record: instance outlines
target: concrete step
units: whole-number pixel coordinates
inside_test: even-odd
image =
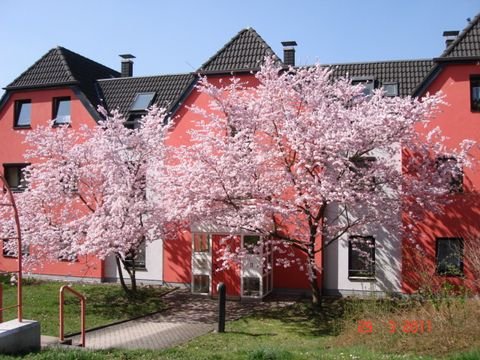
[[[69,338],[66,339],[62,342],[61,343],[58,337],[43,335],[41,337],[41,346],[42,348],[49,347],[59,347],[67,349],[68,348],[72,349],[72,348],[76,349],[81,348],[79,344],[73,344],[73,339]]]

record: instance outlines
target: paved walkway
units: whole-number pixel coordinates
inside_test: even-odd
[[[86,348],[97,349],[119,348],[134,349],[159,349],[174,346],[188,341],[198,336],[203,335],[214,330],[216,325],[218,301],[209,298],[193,295],[188,290],[176,290],[164,297],[169,309],[164,312],[86,333]],[[284,306],[290,303],[285,301],[251,302],[227,301],[226,307],[227,320],[233,320],[249,314],[256,310],[265,309],[274,306]],[[79,344],[80,336],[76,336],[72,338],[74,344]]]

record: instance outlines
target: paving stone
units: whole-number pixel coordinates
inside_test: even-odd
[[[86,348],[97,349],[120,348],[127,349],[160,349],[177,345],[188,341],[196,337],[209,333],[215,329],[217,318],[217,300],[206,297],[191,294],[188,290],[177,290],[166,295],[164,299],[168,307],[166,311],[90,332],[86,333]],[[292,303],[289,301],[248,302],[232,301],[227,301],[227,320],[233,320],[249,314],[256,310],[265,309],[275,306],[284,306]],[[75,336],[72,341],[77,344],[80,340],[80,336]]]

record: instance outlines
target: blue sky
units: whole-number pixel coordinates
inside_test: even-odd
[[[50,0],[2,0],[0,14],[0,42],[3,51],[0,60],[0,87],[4,87],[51,48],[60,45],[115,69],[121,65],[118,54],[131,53],[135,55],[134,75],[148,75],[187,72],[195,70],[239,31],[246,27],[253,27],[272,47],[278,55],[282,54],[281,40],[297,40],[297,64],[330,63],[421,58],[431,58],[439,55],[444,47],[443,30],[462,30],[467,24],[467,18],[473,18],[480,10],[478,0],[290,0],[243,0],[239,1],[203,0],[164,1],[160,0],[80,0],[72,1]]]

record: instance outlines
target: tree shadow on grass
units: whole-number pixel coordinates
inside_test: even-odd
[[[93,286],[91,287],[85,287],[83,292],[87,298],[87,315],[109,319],[123,320],[164,310],[165,304],[162,297],[165,293],[165,289],[154,287],[139,288],[136,294],[126,294],[119,286]],[[66,304],[79,302],[74,298],[70,297],[65,300]]]
[[[228,331],[229,334],[244,335],[252,337],[268,337],[277,336],[277,334],[275,333],[252,333],[240,331]]]
[[[292,305],[280,308],[274,308],[260,312],[262,313],[255,313],[252,317],[259,320],[266,319],[273,319],[282,322],[284,329],[303,336],[334,336],[339,334],[340,330],[340,324],[344,311],[344,300],[340,299],[324,299],[321,306],[315,306],[306,301],[299,301]]]

